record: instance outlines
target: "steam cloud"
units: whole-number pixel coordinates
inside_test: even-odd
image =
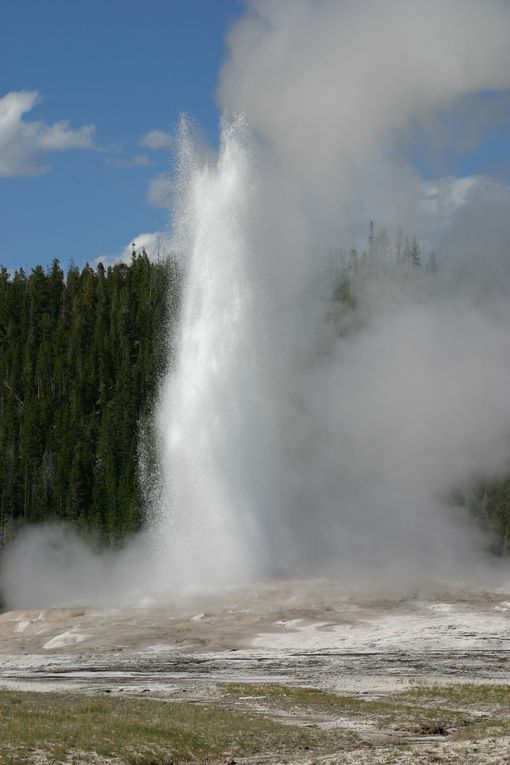
[[[402,225],[403,216],[417,217],[423,183],[399,151],[412,128],[419,126],[432,132],[442,114],[456,102],[484,90],[506,89],[509,85],[509,8],[505,0],[433,0],[424,4],[416,0],[371,0],[267,1],[249,2],[246,17],[230,32],[230,57],[220,76],[219,98],[224,108],[231,113],[244,112],[251,128],[261,135],[287,189],[296,189],[319,218],[322,243],[325,235],[324,220],[340,221],[332,227],[335,242],[339,228],[345,237],[354,215],[354,233],[379,211],[384,213],[386,225]],[[465,122],[477,115],[478,103],[473,99],[471,113],[464,113]]]
[[[445,499],[450,489],[478,475],[497,476],[510,465],[510,327],[508,230],[510,191],[504,183],[489,177],[423,179],[407,157],[408,147],[418,130],[436,141],[462,103],[464,120],[479,108],[479,93],[510,89],[510,5],[504,0],[342,0],[253,0],[229,35],[230,54],[220,75],[219,100],[227,116],[218,160],[200,160],[185,129],[181,138],[180,202],[175,212],[175,244],[189,256],[182,322],[176,342],[177,360],[162,389],[157,413],[160,471],[154,522],[146,537],[155,558],[145,587],[168,589],[224,583],[275,575],[325,574],[363,576],[473,576],[482,565],[481,543],[465,518],[457,518]],[[370,218],[394,234],[399,224],[418,235],[426,250],[436,246],[442,254],[440,272],[411,283],[386,268],[357,284],[356,326],[340,335],[330,316],[332,252],[364,241]],[[13,549],[8,560],[8,600],[21,605],[15,586],[23,556]]]

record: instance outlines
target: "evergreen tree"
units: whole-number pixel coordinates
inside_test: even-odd
[[[78,268],[71,263],[66,276],[56,258],[47,271],[37,265],[28,277],[21,269],[11,278],[6,268],[0,268],[0,546],[20,524],[67,518],[81,526],[91,527],[112,544],[140,525],[142,511],[137,469],[137,446],[139,423],[148,420],[158,380],[166,364],[164,334],[169,315],[177,315],[180,291],[179,270],[174,260],[164,264],[152,264],[144,250],[141,255],[134,254],[130,264]]]

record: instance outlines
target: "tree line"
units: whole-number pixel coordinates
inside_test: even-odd
[[[178,310],[180,272],[174,259],[155,265],[144,252],[133,256],[130,264],[118,263],[106,269],[102,263],[80,269],[71,264],[65,275],[58,259],[46,270],[37,265],[28,276],[22,269],[12,274],[0,267],[0,545],[8,540],[20,525],[56,519],[70,521],[79,527],[93,529],[100,538],[114,544],[139,526],[142,520],[142,505],[137,473],[138,434],[152,407],[159,377],[164,368],[166,354],[163,327]]]

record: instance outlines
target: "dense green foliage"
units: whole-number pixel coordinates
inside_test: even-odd
[[[53,519],[68,519],[79,526],[94,529],[101,538],[112,543],[141,524],[141,505],[136,466],[139,430],[153,403],[157,380],[165,362],[161,328],[167,318],[167,308],[176,311],[178,299],[178,271],[174,262],[156,266],[144,254],[133,257],[130,265],[119,263],[111,267],[70,267],[66,276],[56,259],[46,273],[39,265],[28,276],[21,270],[12,275],[0,268],[0,545],[22,523]]]

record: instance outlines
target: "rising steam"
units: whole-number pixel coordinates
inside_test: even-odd
[[[482,561],[482,545],[465,517],[455,516],[448,502],[450,490],[478,475],[496,476],[510,467],[510,328],[508,227],[510,192],[504,183],[487,177],[423,179],[406,154],[418,132],[436,141],[461,102],[464,119],[477,110],[479,92],[510,89],[510,5],[503,0],[313,0],[252,1],[229,35],[230,54],[220,76],[219,99],[226,115],[218,158],[201,160],[186,129],[182,128],[175,228],[175,246],[186,255],[186,271],[181,325],[175,338],[175,360],[162,387],[156,414],[159,466],[151,524],[145,538],[152,552],[144,589],[178,590],[284,575],[471,576]],[[365,243],[369,219],[374,219],[395,238],[399,224],[417,234],[426,252],[440,248],[440,269],[411,276],[394,267],[389,246],[385,262],[360,271],[338,251]],[[333,284],[348,273],[353,307],[348,322],[334,310]],[[19,605],[15,583],[20,573],[21,546],[8,557],[8,599]]]

